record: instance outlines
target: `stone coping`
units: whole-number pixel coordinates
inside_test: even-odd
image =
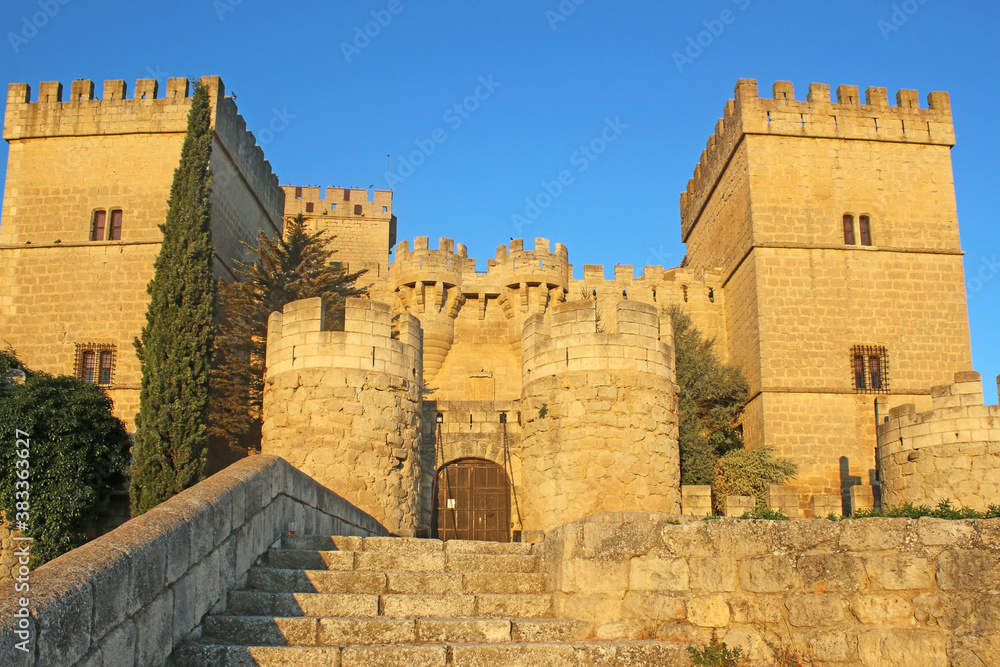
[[[240,461],[107,534],[53,560],[30,573],[30,591],[16,592],[12,583],[0,588],[0,664],[53,667],[67,665],[163,665],[174,646],[199,625],[203,616],[211,610],[224,611],[227,592],[237,585],[258,557],[268,550],[294,523],[295,531],[305,534],[384,536],[389,533],[374,519],[278,457],[258,455]],[[20,597],[28,598],[29,652],[16,649]]]

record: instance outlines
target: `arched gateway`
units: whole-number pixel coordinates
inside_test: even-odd
[[[435,478],[434,504],[432,518],[432,535],[442,540],[457,539],[509,542],[511,538],[511,488],[508,477],[502,467],[485,459],[467,458],[450,462],[439,469]]]

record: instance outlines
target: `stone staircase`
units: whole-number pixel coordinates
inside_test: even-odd
[[[270,550],[250,569],[244,589],[229,592],[226,612],[204,617],[200,639],[177,646],[168,662],[175,667],[277,665],[352,667],[404,666],[409,667],[558,667],[686,665],[690,662],[682,645],[653,641],[596,641],[590,623],[553,618],[553,600],[531,544],[389,538],[290,536],[283,537],[280,548]]]

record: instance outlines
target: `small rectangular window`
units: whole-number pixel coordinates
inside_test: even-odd
[[[883,346],[855,345],[851,351],[851,360],[854,386],[857,393],[889,393],[889,378],[888,374],[889,364],[887,349]]]
[[[843,220],[844,242],[848,245],[856,245],[854,230],[854,219],[852,215],[844,215]]]
[[[363,208],[361,204],[356,204],[354,207],[354,214],[357,215],[362,215],[363,213]]]
[[[102,210],[100,211],[95,211],[94,214],[90,240],[95,241],[101,241],[105,240],[106,222],[107,212]]]
[[[123,216],[123,212],[120,210],[113,210],[111,213],[111,224],[109,236],[109,240],[120,240],[121,238]]]
[[[99,356],[99,369],[98,385],[106,386],[111,384],[111,380],[113,361],[113,354],[109,351],[102,351]]]
[[[860,354],[855,354],[853,357],[853,369],[856,389],[862,391],[866,389],[866,379],[864,365],[864,356]]]
[[[302,197],[302,187],[296,187],[295,190],[295,198],[297,199],[301,199]]]
[[[307,202],[305,206],[306,213],[310,213],[314,212],[314,203],[312,202]]]
[[[350,201],[350,196],[351,192],[350,189],[344,189],[344,201]]]
[[[861,245],[866,246],[871,246],[872,244],[870,224],[870,219],[868,215],[859,216],[859,228]]]
[[[105,386],[112,386],[116,351],[114,345],[89,343],[91,344],[76,344],[75,376],[84,382]]]

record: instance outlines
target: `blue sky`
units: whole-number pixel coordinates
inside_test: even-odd
[[[5,0],[0,9],[2,83],[60,80],[67,86],[76,78],[128,80],[174,76],[221,75],[283,184],[386,187],[386,154],[390,155],[400,240],[417,235],[446,236],[465,243],[481,267],[508,238],[541,236],[567,244],[578,276],[584,264],[634,264],[678,265],[685,251],[680,241],[678,199],[738,78],[757,78],[763,95],[775,80],[791,80],[802,99],[810,82],[887,87],[890,97],[900,88],[950,92],[959,143],[952,152],[966,271],[975,368],[983,373],[988,399],[997,402],[994,378],[1000,371],[996,331],[1000,322],[1000,236],[992,213],[1000,208],[995,161],[1000,149],[996,124],[1000,102],[1000,3],[933,0],[826,2],[743,0],[611,2],[607,0],[418,2],[399,0],[351,2],[267,2],[263,0],[169,0],[89,2],[85,0]],[[545,182],[557,196],[526,225],[526,200],[545,192]],[[600,155],[577,152],[603,133],[614,138]],[[706,30],[701,49],[684,63],[675,58]],[[573,176],[559,191],[552,184],[565,169]],[[7,145],[0,145],[0,170],[5,174]],[[420,151],[411,169],[399,160]]]

